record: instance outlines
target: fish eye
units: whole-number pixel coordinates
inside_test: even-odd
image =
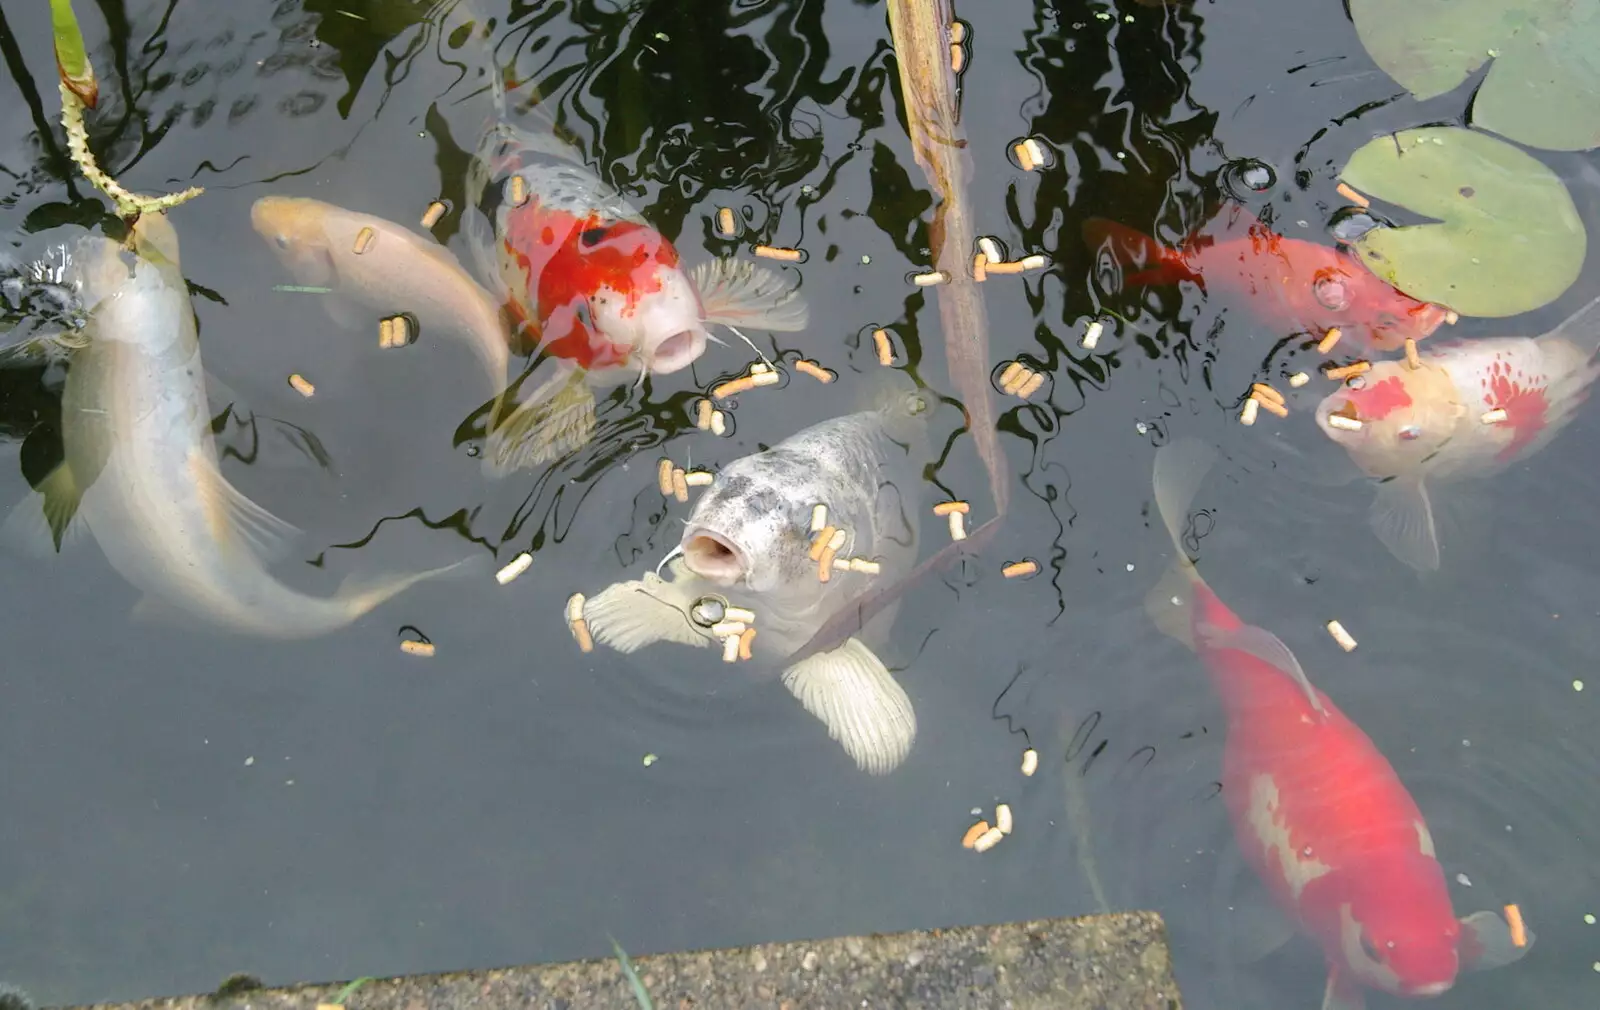
[[[703,628],[709,628],[721,622],[726,612],[727,606],[726,600],[721,597],[713,595],[706,595],[695,601],[690,610],[690,617],[693,622]]]
[[[279,232],[274,238],[276,245],[281,249],[288,249],[290,244],[287,236]]]
[[[1380,957],[1376,946],[1364,930],[1360,934],[1359,940],[1363,954],[1370,960],[1374,962],[1380,962]]]
[[[1422,432],[1420,425],[1414,424],[1409,424],[1400,428],[1397,433],[1400,440],[1405,441],[1413,441],[1419,438]]]
[[[1353,375],[1346,382],[1346,387],[1355,390],[1359,390],[1365,387],[1367,381],[1364,376],[1358,375]]]
[[[1341,275],[1333,273],[1324,273],[1313,280],[1313,293],[1320,304],[1331,311],[1341,311],[1349,307],[1351,299],[1349,287]]]

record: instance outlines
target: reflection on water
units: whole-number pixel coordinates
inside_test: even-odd
[[[1152,447],[1189,434],[1220,444],[1225,458],[1196,502],[1217,520],[1204,545],[1204,577],[1241,616],[1282,636],[1312,678],[1381,747],[1429,821],[1458,913],[1517,902],[1540,939],[1515,968],[1463,977],[1439,1007],[1576,1006],[1592,994],[1594,868],[1596,731],[1581,682],[1595,650],[1594,468],[1583,454],[1600,424],[1591,410],[1527,464],[1456,495],[1477,516],[1443,576],[1420,580],[1396,565],[1365,527],[1369,496],[1310,418],[1323,380],[1290,397],[1290,417],[1237,425],[1240,392],[1321,360],[1225,289],[1122,284],[1082,239],[1084,221],[1105,216],[1172,243],[1241,205],[1285,235],[1327,244],[1337,166],[1377,132],[1461,115],[1459,96],[1419,106],[1369,63],[1337,4],[997,5],[972,22],[962,89],[972,220],[1011,254],[1046,253],[1049,270],[985,283],[994,364],[1017,358],[1049,378],[1029,402],[994,394],[1015,492],[1007,527],[983,551],[907,592],[882,657],[918,712],[916,747],[893,775],[869,779],[770,681],[681,650],[578,653],[563,624],[565,597],[634,576],[678,543],[687,509],[657,491],[655,460],[718,466],[860,406],[878,366],[870,332],[890,328],[909,370],[943,399],[930,419],[932,494],[981,500],[985,478],[949,381],[935,300],[903,279],[931,262],[930,196],[907,137],[883,7],[855,2],[456,4],[286,1],[273,8],[79,4],[103,86],[91,143],[114,174],[145,193],[204,184],[206,195],[176,212],[224,473],[246,496],[308,532],[282,579],[325,596],[347,570],[410,570],[472,554],[535,557],[518,582],[423,583],[338,634],[277,644],[129,620],[135,597],[94,548],[0,566],[8,640],[0,734],[0,976],[54,1002],[198,990],[241,968],[275,982],[608,955],[608,932],[632,952],[1152,906],[1167,915],[1188,1007],[1314,1005],[1324,966],[1310,942],[1265,943],[1260,888],[1240,859],[1220,797],[1223,715],[1197,661],[1152,630],[1140,603],[1171,555],[1149,503]],[[388,351],[317,294],[276,289],[283,271],[250,226],[250,205],[264,194],[301,195],[411,225],[435,198],[451,208],[433,233],[470,264],[461,222],[469,157],[490,118],[494,69],[562,123],[584,160],[696,264],[766,244],[805,249],[805,263],[781,268],[813,307],[807,331],[756,338],[780,364],[805,355],[841,375],[741,395],[724,440],[695,428],[693,401],[749,364],[749,349],[712,347],[691,369],[599,391],[595,440],[567,458],[491,483],[459,431],[483,398],[481,369],[448,338]],[[109,222],[105,205],[66,167],[42,5],[0,7],[8,92],[1,152],[5,343],[74,325],[72,299],[28,266]],[[0,497],[15,502],[60,458],[61,363],[42,359],[0,372],[0,427],[17,457]],[[980,857],[959,848],[969,809],[1013,807],[1016,833]],[[1545,330],[1582,301],[1497,325],[1463,320],[1463,337]],[[1593,219],[1592,158],[1548,156]],[[1049,166],[1023,174],[1005,154],[1025,134],[1051,146]],[[398,652],[402,625],[436,643],[431,661]],[[1040,560],[1038,577],[1005,581],[999,566],[1022,556]],[[1336,616],[1362,643],[1345,655],[1321,628]],[[1016,771],[1029,742],[1042,758],[1032,779]],[[1094,351],[1079,344],[1091,318],[1107,324]],[[737,237],[716,230],[719,207],[736,211]],[[286,387],[291,372],[316,382],[310,400]],[[943,521],[924,516],[926,543],[944,543]]]

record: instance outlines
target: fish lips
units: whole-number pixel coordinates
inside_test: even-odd
[[[748,552],[728,536],[703,526],[689,526],[681,542],[686,567],[694,574],[721,587],[731,587],[745,580],[750,570]]]

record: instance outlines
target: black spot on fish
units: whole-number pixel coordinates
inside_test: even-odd
[[[581,232],[579,237],[583,245],[590,247],[597,245],[607,237],[608,229],[604,228],[588,228]]]

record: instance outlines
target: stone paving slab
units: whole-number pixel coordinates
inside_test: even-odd
[[[732,1010],[816,1010],[853,1007],[958,1008],[988,1007],[1033,1010],[1181,1010],[1161,919],[1154,912],[1111,915],[764,945],[743,948],[639,957],[632,962],[658,1010],[725,1008]],[[617,959],[597,960],[379,980],[363,984],[347,999],[348,1010],[638,1010],[639,1005]],[[238,991],[98,1006],[106,1010],[309,1010],[335,999],[343,984]]]

